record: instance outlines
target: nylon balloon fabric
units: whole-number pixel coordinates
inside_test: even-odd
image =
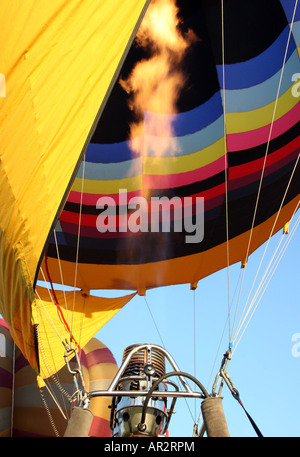
[[[1,144],[0,163],[0,179],[2,202],[0,209],[0,312],[9,326],[13,339],[33,367],[38,370],[31,306],[35,299],[35,286],[37,273],[50,235],[63,206],[94,126],[102,111],[109,92],[118,74],[121,63],[135,35],[135,30],[143,14],[146,2],[142,0],[133,0],[126,3],[89,0],[85,2],[56,0],[49,2],[42,0],[38,4],[31,1],[13,3],[6,0],[1,3],[0,33],[1,43],[0,68],[1,76],[5,76],[5,97],[0,96],[0,140]]]
[[[0,318],[0,333],[5,336],[5,354],[0,357],[0,390],[1,394],[0,411],[0,437],[46,437],[63,436],[67,425],[67,420],[70,416],[71,403],[65,394],[71,396],[74,390],[73,376],[67,370],[66,366],[59,370],[55,377],[50,378],[46,381],[51,390],[52,397],[44,387],[41,395],[37,385],[35,372],[21,352],[14,344],[6,323]],[[118,369],[114,356],[108,348],[96,338],[92,338],[82,350],[81,355],[81,365],[86,387],[92,390],[108,388]],[[89,408],[94,414],[89,436],[111,436],[110,421],[109,399],[97,397],[91,400]],[[76,359],[71,359],[70,364],[71,369],[77,368]],[[48,412],[44,405],[48,406]]]
[[[183,80],[173,108],[149,109],[147,104],[141,115],[132,108],[132,90],[125,90],[123,82],[131,75],[139,62],[153,58],[149,45],[142,47],[136,40],[122,68],[119,83],[115,85],[86,153],[85,162],[81,166],[55,229],[61,265],[66,283],[71,284],[74,276],[79,222],[80,226],[80,248],[78,256],[80,287],[91,289],[133,289],[142,294],[149,288],[181,283],[195,284],[200,279],[238,261],[243,261],[291,218],[299,202],[300,180],[298,160],[300,143],[299,132],[299,94],[297,90],[297,76],[300,71],[299,53],[300,7],[294,10],[295,2],[285,0],[207,1],[176,1],[178,26],[181,36],[191,40],[181,59],[170,64],[169,73],[182,72]],[[47,254],[50,274],[53,281],[59,282],[56,241],[52,236]],[[130,128],[142,119],[143,131],[134,137]],[[163,229],[163,215],[169,218],[167,228]],[[172,127],[167,135],[162,128],[166,123]],[[137,138],[142,146],[138,149],[133,147]],[[105,212],[110,203],[112,207],[112,213]],[[167,147],[160,146],[167,141]]]

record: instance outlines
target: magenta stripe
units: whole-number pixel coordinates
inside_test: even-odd
[[[82,200],[84,205],[96,206],[97,202],[100,197],[103,197],[108,196],[113,198],[117,205],[118,203],[119,205],[119,194],[99,194],[101,193],[94,194],[84,193],[83,196],[83,200]],[[81,195],[80,193],[75,191],[71,191],[68,197],[68,201],[74,203],[80,204]],[[127,198],[130,199],[133,197],[138,196],[142,196],[144,191],[140,190],[136,191],[128,192],[127,194]]]
[[[143,187],[146,189],[153,188],[158,189],[179,187],[193,183],[210,177],[224,170],[224,165],[225,161],[223,156],[218,159],[198,169],[176,174],[157,175],[143,174]],[[83,193],[83,204],[94,206],[97,204],[97,200],[104,195],[98,194],[93,194]],[[71,191],[67,200],[73,203],[80,203],[80,199],[81,197],[79,192]],[[142,190],[137,190],[139,191],[127,192],[127,198],[128,200],[136,196],[142,196]],[[119,194],[109,194],[108,196],[113,198],[117,205],[119,203]]]
[[[248,175],[245,175],[229,181],[228,186],[228,190],[231,191],[240,188],[244,187],[252,183],[261,179],[262,170],[258,170]],[[296,151],[280,160],[275,162],[271,165],[266,167],[264,171],[263,177],[266,177],[270,175],[283,168],[284,166],[297,159],[297,158],[300,153],[300,147]]]
[[[100,348],[92,351],[86,354],[88,368],[89,368],[94,365],[96,365],[102,363],[111,363],[116,364],[115,358],[111,352],[108,348]]]
[[[21,354],[16,358],[15,365],[15,372],[17,372],[26,367],[30,364],[29,363],[25,357],[24,358],[23,354]]]
[[[0,326],[2,326],[6,328],[6,329],[10,329],[9,328],[7,324],[4,320],[5,319],[0,318]]]
[[[238,151],[247,149],[252,148],[265,143],[268,141],[271,125],[269,124],[263,127],[246,132],[231,134],[227,134],[227,148],[229,152]],[[275,138],[286,132],[290,128],[296,124],[300,116],[300,103],[297,103],[290,111],[280,118],[273,123],[271,139]]]
[[[11,389],[12,387],[13,377],[12,373],[1,367],[0,368],[0,387],[10,388]]]

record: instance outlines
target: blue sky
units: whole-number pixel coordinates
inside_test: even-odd
[[[253,293],[281,239],[280,248],[288,241],[288,246],[241,340],[233,345],[233,355],[227,370],[245,407],[265,437],[300,437],[300,395],[300,271],[299,267],[300,227],[294,232],[299,211],[291,225],[289,235],[282,236],[282,230],[272,237],[267,249],[265,244],[249,257],[240,298],[236,323],[245,304],[263,255],[264,258]],[[137,295],[95,335],[100,340],[111,350],[120,366],[124,349],[133,343],[154,343],[165,347],[174,359],[181,370],[197,377],[210,393],[213,382],[229,343],[228,314],[228,287],[227,268],[199,281],[197,291],[191,291],[189,284],[165,287],[147,291],[146,298]],[[224,411],[231,437],[256,437],[255,433],[244,411],[225,385],[222,392]],[[171,420],[169,431],[170,437],[191,437],[195,420],[200,416],[200,401],[178,399],[175,407],[176,413]],[[230,267],[229,274],[231,297],[238,295],[236,285],[241,273],[240,263]],[[90,291],[94,294],[102,296],[123,296],[128,291]],[[231,325],[234,320],[236,305],[235,301],[230,314]]]
[[[263,435],[277,437],[300,436],[300,399],[299,395],[300,379],[300,348],[296,346],[300,332],[300,295],[299,291],[300,275],[299,263],[300,241],[300,228],[292,235],[284,236],[284,242],[289,236],[291,241],[237,347],[233,346],[234,353],[229,365],[228,372],[236,388],[245,407],[257,424]],[[228,290],[227,269],[201,280],[195,292],[191,291],[188,285],[165,287],[147,292],[146,298],[137,296],[116,315],[96,336],[111,349],[120,365],[124,348],[133,343],[156,343],[164,346],[172,356],[181,370],[196,376],[210,392],[214,378],[219,369],[223,353],[228,349],[229,331],[226,322],[228,315]],[[257,436],[244,411],[231,394],[226,385],[222,392],[224,410],[231,436]],[[198,418],[200,410],[200,401],[189,400],[189,409],[184,399],[178,399],[169,430],[170,436],[192,437],[194,417]],[[250,256],[246,270],[238,310],[242,311],[265,248],[263,246]],[[240,274],[240,265],[233,265],[229,271],[231,297],[235,289],[236,281]],[[273,253],[281,236],[280,232],[272,238],[264,257],[266,261]],[[123,294],[113,291],[107,293],[101,291],[99,295],[110,296]],[[260,269],[261,275],[264,271],[265,261]],[[230,318],[233,324],[234,309]]]

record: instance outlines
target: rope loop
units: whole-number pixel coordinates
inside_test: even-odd
[[[76,401],[80,406],[87,407],[89,402],[88,395],[82,371],[79,355],[78,349],[72,345],[68,345],[64,354],[65,363],[69,372],[73,377],[75,387],[75,391],[70,400]],[[75,355],[77,366],[73,369],[71,368],[70,363],[71,357],[74,357]],[[79,387],[78,376],[81,382],[81,387]]]

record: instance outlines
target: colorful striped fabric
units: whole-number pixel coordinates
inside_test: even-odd
[[[36,374],[18,348],[14,344],[6,324],[1,318],[0,320],[0,335],[4,335],[5,343],[5,356],[0,356],[0,436],[27,437],[41,437],[56,436],[37,386]],[[88,390],[107,389],[117,370],[116,362],[110,350],[94,337],[83,349],[81,355],[81,361],[84,378]],[[111,430],[109,426],[110,412],[109,405],[111,399],[98,397],[91,400],[90,407],[94,414],[94,416],[90,432],[90,436],[111,436]],[[47,380],[64,413],[69,417],[70,415],[71,405],[66,397],[60,392],[63,388],[70,396],[74,390],[73,378],[65,366],[54,377]],[[43,387],[43,394],[59,436],[63,436],[67,423],[46,389]],[[75,359],[70,362],[71,369],[75,369]]]
[[[12,396],[13,376],[13,368],[14,346],[8,327],[4,321],[0,319],[0,395],[0,437],[4,437],[11,436],[12,414],[13,394]]]
[[[290,219],[299,201],[300,183],[300,166],[296,166],[300,148],[299,128],[300,110],[299,98],[293,91],[296,76],[300,71],[299,53],[300,45],[300,5],[294,13],[295,0],[244,0],[229,0],[224,3],[224,67],[222,63],[222,42],[221,1],[206,1],[200,2],[177,1],[183,21],[183,29],[191,28],[200,39],[190,47],[182,65],[187,80],[179,96],[177,113],[145,113],[144,119],[143,154],[133,153],[128,133],[133,114],[128,107],[127,95],[120,85],[115,86],[86,153],[85,163],[80,168],[56,228],[56,233],[63,270],[73,271],[77,240],[80,207],[82,202],[80,237],[79,269],[82,283],[90,288],[138,289],[142,294],[145,289],[168,284],[192,283],[225,266],[227,262],[226,243],[226,186],[227,192],[230,263],[243,260],[246,256],[256,201],[262,173],[263,177],[249,253],[267,240],[275,222],[274,234]],[[120,189],[127,189],[126,205],[133,197],[146,197],[149,204],[152,197],[180,198],[183,206],[185,197],[193,197],[193,212],[196,212],[196,197],[204,197],[204,239],[197,243],[186,243],[186,232],[174,230],[176,215],[171,214],[171,227],[169,233],[147,231],[133,232],[125,228],[132,211],[127,210],[127,219],[117,217],[117,230],[100,233],[97,228],[97,220],[101,210],[97,208],[97,201],[101,196],[111,197],[117,206],[117,216],[122,208]],[[155,153],[165,139],[159,128],[154,131],[151,126],[154,118],[159,126],[171,120],[174,137],[169,138],[170,145],[158,158]],[[59,282],[56,247],[53,236],[47,252],[52,280]],[[121,72],[121,77],[127,75],[142,53],[133,46]],[[153,216],[148,205],[148,220]],[[83,195],[81,193],[84,168]]]

